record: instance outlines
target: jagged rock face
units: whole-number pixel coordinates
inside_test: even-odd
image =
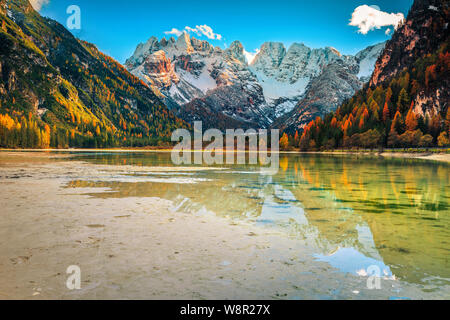
[[[176,67],[180,69],[198,76],[200,75],[201,71],[205,65],[206,64],[202,61],[198,61],[193,60],[191,55],[180,55],[176,61]]]
[[[398,28],[392,38],[386,45],[385,49],[382,54],[377,60],[375,70],[370,80],[370,85],[375,86],[389,79],[403,69],[408,66],[412,65],[418,58],[430,53],[435,52],[443,41],[448,38],[449,32],[448,28],[449,18],[449,2],[445,0],[416,0],[413,5],[408,15],[406,22]]]
[[[180,78],[175,74],[174,67],[169,59],[165,55],[164,51],[160,50],[150,55],[145,59],[145,63],[143,64],[141,72],[148,80],[150,82],[160,88],[170,88],[173,83],[178,83]]]
[[[314,95],[310,85],[312,80],[329,82],[330,72],[321,76],[328,65],[338,62],[342,65],[341,71],[355,77],[360,72],[364,76],[373,65],[384,44],[369,48],[355,56],[343,56],[334,48],[311,49],[303,44],[293,43],[287,51],[282,43],[270,42],[264,43],[255,59],[248,66],[244,53],[244,48],[239,41],[235,41],[226,49],[215,48],[206,41],[195,39],[185,33],[176,40],[172,38],[159,40],[153,36],[144,44],[139,44],[133,56],[125,62],[129,71],[142,79],[160,95],[165,97],[165,102],[180,116],[186,120],[191,121],[206,118],[217,117],[221,125],[227,119],[234,125],[238,122],[242,128],[250,124],[259,127],[268,127],[276,119],[292,111],[300,100],[307,96],[310,100]],[[322,101],[333,101],[331,107],[335,107],[334,101],[347,97],[348,88],[360,89],[361,83],[349,85],[339,78],[334,82],[337,92],[317,91],[324,96],[315,97]],[[189,115],[188,112],[198,112],[198,115]],[[214,124],[209,118],[208,123]]]
[[[350,70],[348,66],[341,60],[332,63],[326,66],[321,74],[312,80],[308,86],[305,94],[292,111],[284,116],[276,120],[272,126],[293,133],[317,117],[321,117],[330,112],[335,110],[344,100],[353,96],[354,92],[361,88],[363,83],[359,80],[356,73]]]
[[[224,130],[230,128],[259,128],[263,124],[268,122],[263,111],[258,106],[262,105],[262,101],[258,101],[262,95],[262,92],[252,92],[249,90],[245,91],[239,84],[234,84],[229,86],[221,86],[213,90],[203,98],[196,98],[189,103],[181,106],[178,114],[187,121],[191,122],[195,120],[200,120],[204,123],[204,127],[212,127]],[[195,114],[190,113],[195,109]]]
[[[336,61],[341,61],[349,66],[349,72],[358,72],[359,68],[357,59],[352,56],[342,56],[336,49],[329,47],[318,49],[311,49],[303,44],[295,43],[286,51],[282,43],[277,43],[267,42],[262,46],[260,51],[251,64],[250,68],[257,76],[263,90],[267,104],[266,109],[269,118],[275,119],[291,111],[306,92],[307,87],[311,80],[320,75],[327,65]]]
[[[306,114],[322,115],[335,108],[345,99],[352,95],[355,91],[361,88],[363,83],[368,80],[367,75],[373,71],[375,62],[384,47],[385,43],[381,43],[367,48],[353,56],[340,54],[337,50],[330,47],[319,49],[311,49],[302,44],[293,43],[276,69],[271,65],[267,68],[261,63],[272,60],[267,58],[257,57],[250,67],[258,77],[263,88],[267,104],[266,111],[270,119],[279,119],[271,126],[285,127],[288,118],[287,114],[296,117],[288,122],[292,126],[301,126],[310,119]],[[266,56],[274,56],[274,53],[267,52],[268,48],[272,48],[275,46],[265,45],[266,50],[259,55]],[[308,107],[315,108],[315,112],[309,112]],[[276,49],[277,54],[283,50]],[[305,112],[305,118],[301,114]]]
[[[230,46],[225,52],[229,59],[235,59],[240,65],[245,66],[247,62],[246,63],[246,59],[244,55],[244,48],[242,44],[238,41],[233,41]]]
[[[264,96],[256,78],[248,68],[244,54],[244,48],[240,42],[235,41],[225,50],[211,46],[208,42],[192,38],[185,33],[176,40],[172,38],[168,40],[164,39],[160,41],[153,37],[145,43],[138,46],[135,53],[126,63],[126,67],[134,74],[142,79],[155,90],[159,90],[162,95],[166,97],[166,102],[176,112],[190,119],[196,118],[188,116],[182,106],[191,102],[195,104],[202,99],[212,104],[209,109],[213,112],[229,115],[242,124],[248,123],[257,124],[257,127],[264,127],[268,125],[268,119],[262,116],[258,110],[260,105],[264,104]],[[163,52],[169,61],[163,61],[159,58],[155,68],[155,55],[164,56],[159,52]],[[159,67],[162,74],[155,74]],[[241,104],[240,109],[236,104]]]
[[[187,33],[183,33],[177,40],[175,45],[177,49],[178,49],[182,52],[189,54],[194,52],[194,48],[192,46],[189,35]]]
[[[312,78],[319,75],[323,67],[332,62],[343,58],[337,50],[329,47],[321,49],[311,49],[302,44],[295,43],[291,45],[287,52],[282,43],[276,43],[268,42],[263,45],[251,65],[252,69],[263,74],[268,77],[272,77],[281,82],[294,83],[300,79],[305,78]]]
[[[268,77],[275,77],[278,71],[280,65],[283,59],[286,55],[286,50],[283,44],[276,42],[265,42],[261,47],[260,52],[256,56],[251,64],[254,70],[263,74]]]

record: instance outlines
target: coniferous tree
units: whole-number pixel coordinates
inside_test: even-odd
[[[408,110],[409,104],[409,98],[406,90],[404,89],[406,88],[402,88],[399,94],[397,102],[397,110],[400,111],[401,114],[403,114]]]
[[[383,122],[384,120],[385,124],[390,117],[390,114],[387,100],[384,105],[383,112]]]

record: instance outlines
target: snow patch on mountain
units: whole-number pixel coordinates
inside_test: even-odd
[[[246,59],[247,64],[251,64],[255,58],[258,53],[259,53],[260,49],[257,49],[253,52],[249,52],[244,49],[244,55]]]
[[[204,68],[199,75],[194,75],[182,69],[179,73],[180,78],[181,78],[189,83],[193,86],[199,89],[205,94],[210,90],[214,89],[217,85],[215,80],[212,78],[210,74],[206,68]]]
[[[280,98],[291,98],[300,96],[304,93],[307,86],[311,78],[302,78],[293,83],[280,81],[276,78],[267,76],[263,72],[257,71],[251,67],[250,68],[256,76],[262,88],[263,88],[264,96],[267,102],[270,103]]]
[[[355,56],[359,62],[359,71],[357,77],[364,80],[368,80],[372,74],[375,68],[375,64],[379,56],[383,50],[387,42],[383,42],[373,46],[371,46],[359,52]]]

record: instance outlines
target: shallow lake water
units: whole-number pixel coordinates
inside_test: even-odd
[[[110,297],[204,298],[343,299],[450,299],[450,164],[445,162],[400,158],[385,158],[373,156],[310,154],[280,154],[279,170],[270,174],[256,165],[177,166],[172,163],[170,152],[77,152],[0,152],[0,195],[3,205],[0,235],[6,239],[0,247],[0,273],[15,281],[0,280],[0,287],[9,288],[10,297],[75,298]],[[61,270],[78,256],[87,280],[82,284],[86,289],[73,296],[65,289],[65,275]],[[383,282],[381,290],[372,290],[365,282],[374,275]],[[33,283],[38,283],[42,291],[35,292]],[[174,284],[181,277],[185,282]],[[131,269],[134,277],[126,275]]]
[[[408,159],[389,159],[363,156],[341,155],[280,154],[280,170],[274,175],[262,174],[257,166],[245,165],[221,166],[215,170],[176,172],[169,171],[151,172],[137,170],[106,173],[100,177],[90,176],[71,181],[66,187],[89,187],[108,188],[106,192],[93,193],[93,197],[158,197],[173,201],[177,210],[199,214],[213,214],[231,219],[244,220],[264,227],[281,229],[292,237],[302,238],[313,250],[312,259],[326,262],[341,272],[362,275],[379,271],[383,277],[390,277],[422,286],[424,290],[435,291],[450,283],[450,165],[446,163]],[[173,166],[169,153],[78,153],[73,159],[103,165],[142,166]]]

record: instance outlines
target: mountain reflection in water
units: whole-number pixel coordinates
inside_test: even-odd
[[[69,183],[67,187],[94,187],[109,188],[112,192],[91,194],[95,197],[159,197],[173,201],[177,210],[196,214],[211,213],[232,219],[242,219],[267,227],[280,228],[290,235],[298,237],[315,251],[314,258],[328,263],[342,272],[357,273],[371,265],[377,265],[385,276],[394,276],[409,282],[424,284],[450,284],[449,242],[450,238],[450,164],[408,159],[385,159],[365,156],[309,155],[280,154],[280,171],[272,176],[259,173],[258,167],[247,165],[224,166],[225,170],[204,170],[189,172],[152,172],[126,171],[114,172],[113,168],[100,177],[84,177]],[[139,167],[160,166],[171,167],[170,153],[127,153],[113,154],[87,153],[73,158],[98,164],[114,166],[134,165]]]

